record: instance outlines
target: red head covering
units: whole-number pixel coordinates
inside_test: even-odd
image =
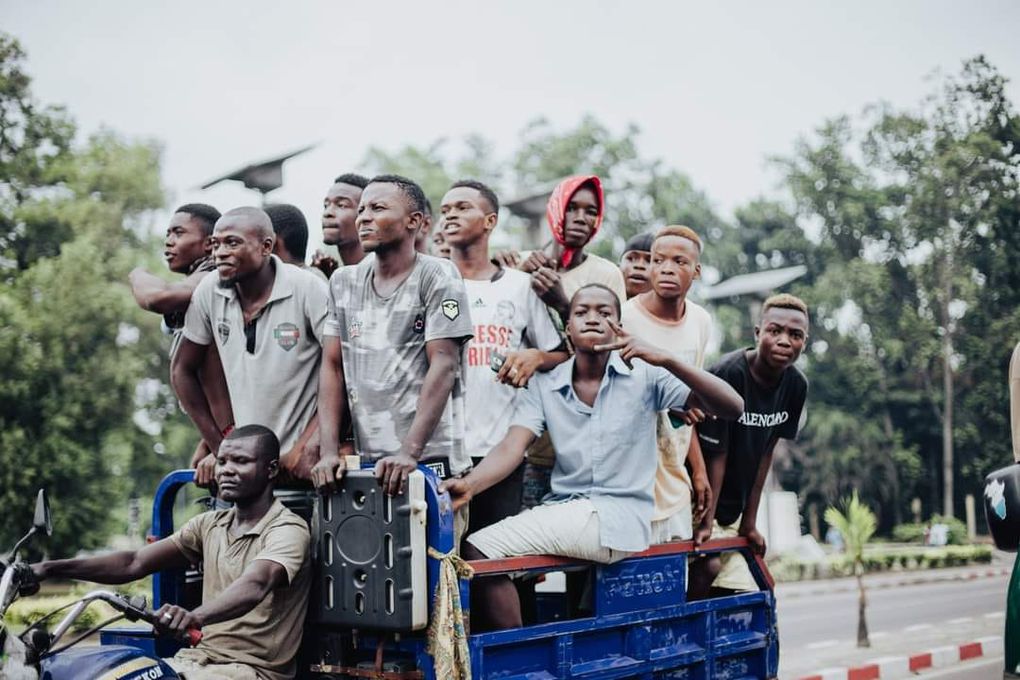
[[[587,186],[591,188],[596,195],[598,206],[598,213],[589,241],[595,236],[602,222],[604,213],[604,196],[600,180],[596,175],[568,177],[560,182],[553,191],[548,201],[546,215],[553,236],[560,245],[564,246],[564,228],[569,201],[580,188]],[[565,269],[570,263],[579,249],[565,247],[561,257],[560,266]]]

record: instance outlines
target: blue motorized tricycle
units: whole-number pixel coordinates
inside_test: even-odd
[[[470,562],[475,577],[509,573],[524,584],[551,577],[534,595],[528,624],[518,629],[470,634],[470,596],[467,578],[457,584],[466,629],[470,676],[477,679],[526,680],[632,678],[722,680],[773,678],[778,670],[778,638],[773,581],[762,559],[752,553],[744,539],[723,539],[695,548],[690,541],[661,544],[612,565],[598,565],[559,557],[539,556]],[[276,492],[283,502],[309,522],[314,544],[314,585],[299,660],[298,678],[318,679],[381,678],[388,680],[433,680],[438,677],[425,632],[437,608],[437,590],[453,549],[453,515],[449,495],[439,491],[437,476],[422,466],[410,479],[406,493],[392,498],[382,493],[370,470],[348,472],[338,492],[327,496],[286,490]],[[100,646],[87,647],[64,640],[76,616],[93,600],[104,600],[130,621],[149,622],[153,613],[145,601],[96,590],[83,597],[52,630],[35,625],[15,640],[21,666],[47,680],[177,678],[163,661],[183,645],[200,642],[197,634],[181,641],[158,638],[150,625],[102,629]],[[687,563],[694,555],[737,550],[746,560],[760,590],[693,602],[687,601]],[[152,608],[168,603],[194,608],[201,599],[201,575],[193,570],[159,572],[153,579]],[[193,481],[193,471],[181,469],[165,477],[154,496],[151,541],[173,533],[173,507],[178,492]],[[29,580],[15,550],[0,582],[0,612],[6,609]],[[583,611],[572,605],[563,589],[548,587],[560,572],[587,571]],[[33,532],[45,531],[49,515],[41,500]]]

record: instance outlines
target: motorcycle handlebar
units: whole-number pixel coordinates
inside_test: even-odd
[[[147,601],[144,596],[134,597],[129,599],[116,595],[110,597],[106,592],[98,597],[125,614],[130,618],[140,619],[152,625],[156,631],[160,632],[159,619],[154,611],[147,607]],[[197,646],[203,638],[202,630],[195,628],[190,628],[172,637],[185,646],[192,647]]]
[[[198,645],[203,638],[203,634],[201,630],[197,628],[190,628],[173,636],[176,641],[188,647],[194,647]],[[160,628],[158,618],[155,611],[144,607],[139,610],[140,618],[153,625],[155,630],[159,632]]]

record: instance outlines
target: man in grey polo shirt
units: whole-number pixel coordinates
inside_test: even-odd
[[[293,478],[308,479],[312,465],[318,460],[317,443],[316,397],[327,293],[326,286],[319,278],[272,255],[274,234],[269,217],[261,209],[245,207],[226,212],[217,223],[211,240],[219,277],[208,277],[198,285],[185,318],[184,336],[173,371],[174,384],[183,406],[214,453],[225,433],[219,431],[212,419],[198,373],[208,347],[215,342],[222,363],[236,424],[263,423],[276,433],[282,445],[281,468]]]
[[[738,393],[724,381],[630,335],[619,326],[620,300],[612,290],[597,283],[579,288],[569,303],[567,331],[576,355],[547,373],[537,373],[519,396],[508,433],[466,477],[443,483],[454,499],[455,509],[508,475],[520,464],[529,445],[547,429],[557,454],[551,480],[551,493],[536,507],[471,534],[465,539],[464,557],[472,560],[536,554],[551,554],[609,563],[645,549],[650,543],[657,459],[656,424],[659,411],[695,406],[724,418],[736,418],[744,407]],[[490,629],[521,626],[520,602],[512,582],[506,576],[479,579],[476,587],[482,604],[472,610],[485,613]]]
[[[319,395],[322,456],[312,475],[316,486],[333,486],[344,470],[336,448],[349,404],[357,453],[376,464],[376,474],[389,494],[399,493],[419,461],[433,468],[441,477],[461,475],[472,465],[464,446],[464,429],[461,348],[473,333],[463,281],[447,262],[414,251],[414,242],[424,220],[425,198],[420,186],[405,178],[388,174],[372,179],[362,193],[357,224],[362,245],[372,256],[336,272],[330,281],[329,310]]]

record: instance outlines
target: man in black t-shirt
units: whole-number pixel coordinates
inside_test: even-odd
[[[726,355],[708,371],[726,380],[744,399],[744,412],[737,421],[707,421],[696,426],[713,493],[713,504],[694,533],[697,544],[711,538],[747,536],[755,553],[765,555],[765,540],[755,524],[762,492],[777,440],[796,438],[808,388],[806,377],[794,365],[807,342],[809,321],[807,306],[801,299],[788,294],[779,294],[765,300],[759,325],[755,327],[756,347],[738,350]],[[738,591],[756,589],[744,559],[738,553],[726,553],[697,561],[691,566],[689,599],[706,597],[712,587]]]

